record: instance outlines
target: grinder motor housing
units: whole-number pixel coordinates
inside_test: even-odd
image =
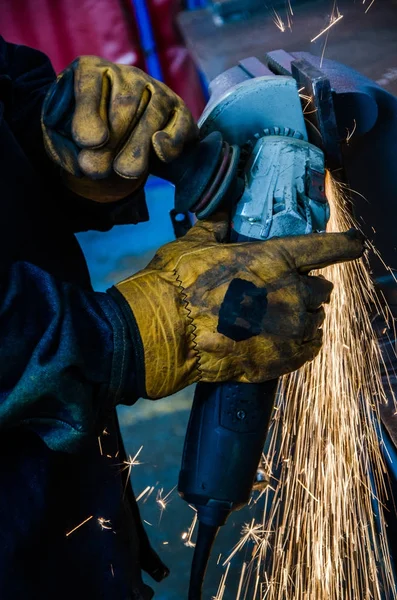
[[[231,159],[224,171],[224,178],[205,205],[201,202],[195,204],[199,218],[204,218],[229,202],[228,186],[235,188],[237,179],[244,183],[238,187],[240,196],[231,208],[232,226],[231,241],[265,240],[275,236],[299,235],[324,230],[330,213],[324,190],[325,167],[323,151],[309,142],[296,81],[290,76],[276,76],[256,59],[249,59],[219,77],[211,85],[211,98],[199,122],[201,134],[205,139],[218,132],[231,149]],[[272,381],[259,385],[228,382],[220,385],[198,384],[187,432],[178,487],[179,494],[197,509],[199,521],[210,526],[223,525],[231,512],[244,506],[249,499],[266,437],[278,382]],[[247,68],[260,70],[260,76],[256,77],[246,72]]]

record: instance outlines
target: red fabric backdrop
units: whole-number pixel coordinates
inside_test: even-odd
[[[194,64],[185,46],[175,24],[175,18],[181,7],[181,2],[177,0],[147,0],[148,7],[150,14],[159,58],[165,81],[185,100],[192,111],[197,120],[204,108],[204,99],[200,81]]]
[[[0,15],[0,32],[7,41],[24,44],[41,50],[50,56],[57,73],[79,55],[88,54],[98,55],[113,61],[145,68],[144,57],[140,46],[134,13],[129,0],[1,0]],[[179,8],[179,0],[147,0],[165,82],[186,101],[196,118],[200,115],[204,104],[200,83],[195,67],[182,43],[174,24],[174,17]]]

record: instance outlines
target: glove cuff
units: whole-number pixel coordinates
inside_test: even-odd
[[[142,396],[151,399],[156,399],[168,396],[193,383],[197,382],[200,378],[199,360],[195,342],[195,328],[189,315],[183,292],[178,283],[176,274],[166,273],[159,276],[158,271],[143,271],[115,285],[113,297],[121,295],[127,304],[130,315],[128,320],[135,346],[139,391]]]
[[[128,328],[132,343],[132,351],[134,359],[134,381],[137,397],[146,397],[145,376],[145,372],[144,353],[142,339],[133,313],[128,303],[122,293],[113,285],[107,292],[117,304],[123,315]]]

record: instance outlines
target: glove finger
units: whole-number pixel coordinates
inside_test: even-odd
[[[96,150],[94,149],[85,149],[81,150],[78,158],[79,166],[84,174],[94,180],[106,179],[112,173],[112,164],[115,152],[112,148],[107,147],[105,148]]]
[[[282,369],[281,375],[293,372],[299,369],[307,363],[312,361],[319,353],[322,347],[323,339],[323,329],[318,329],[315,337],[311,340],[306,342],[302,342],[298,352],[294,354],[294,356],[288,360],[288,368]]]
[[[79,163],[82,170],[85,174],[93,179],[100,179],[109,177],[113,169],[113,162],[118,153],[120,148],[128,135],[134,128],[144,112],[150,100],[150,92],[137,82],[128,86],[120,86],[120,80],[112,77],[112,83],[111,98],[108,113],[109,137],[108,141],[103,147],[95,149],[86,149],[82,150],[79,156]]]
[[[317,276],[302,276],[302,280],[305,286],[304,299],[306,307],[308,311],[315,311],[320,308],[322,304],[329,303],[334,284],[323,277]]]
[[[69,173],[79,178],[83,174],[79,166],[78,158],[79,150],[74,142],[56,131],[51,129],[46,129],[43,136],[45,148],[47,152],[53,161]]]
[[[181,104],[174,111],[165,127],[160,131],[155,132],[152,139],[153,146],[156,154],[160,160],[166,163],[173,161],[180,156],[185,146],[198,138],[199,132],[198,128],[194,121],[193,117],[189,110],[185,106]]]
[[[205,241],[221,243],[228,242],[230,235],[230,222],[228,213],[224,212],[219,212],[212,216],[210,219],[197,221],[195,225],[186,233],[183,239],[189,239],[189,241],[205,242]]]
[[[93,148],[102,146],[108,140],[109,134],[107,123],[107,107],[110,89],[110,81],[104,68],[92,68],[92,60],[87,66],[83,56],[79,60],[74,77],[74,88],[76,105],[72,123],[72,134],[75,141],[81,148],[88,147]]]
[[[309,313],[307,315],[303,337],[303,342],[309,342],[313,340],[318,336],[318,332],[323,324],[325,317],[325,313],[324,308],[320,307],[317,311]]]
[[[312,234],[301,236],[291,236],[283,239],[283,245],[284,249],[292,258],[296,267],[301,273],[306,274],[314,269],[320,269],[337,263],[354,260],[362,256],[364,249],[364,237],[358,230],[353,229],[342,233],[332,233]]]
[[[297,369],[304,365],[307,362],[311,362],[319,353],[322,347],[323,341],[323,329],[318,329],[316,335],[312,340],[305,342],[301,345],[301,351],[294,366],[296,370]]]
[[[113,165],[114,170],[121,176],[127,178],[140,178],[148,171],[149,161],[153,134],[157,131],[162,129],[168,120],[169,112],[163,98],[157,99],[156,94],[154,94],[141,117],[138,121],[136,126],[133,130],[126,143],[115,159]]]

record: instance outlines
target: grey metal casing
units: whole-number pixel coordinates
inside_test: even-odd
[[[274,136],[264,136],[257,142],[245,170],[245,191],[237,206],[233,221],[233,228],[238,234],[248,238],[266,239],[278,236],[300,235],[324,230],[329,217],[329,203],[308,197],[308,192],[311,187],[312,173],[324,175],[324,157],[322,151],[305,141],[288,137]]]
[[[299,96],[295,80],[291,77],[277,76],[266,76],[251,78],[241,81],[241,70],[236,67],[235,71],[231,69],[215,79],[211,86],[214,92],[199,121],[200,129],[203,137],[214,131],[220,131],[227,143],[242,146],[247,142],[262,134],[264,130],[276,127],[288,128],[293,131],[299,132],[303,138],[307,140],[307,134]]]
[[[303,112],[296,82],[292,77],[268,75],[252,77],[240,66],[228,70],[213,81],[210,88],[212,93],[210,100],[199,122],[203,137],[214,131],[220,131],[227,142],[244,148],[248,141],[255,144],[249,160],[245,168],[245,191],[236,208],[233,218],[233,229],[239,236],[263,240],[276,236],[296,235],[325,230],[329,214],[329,208],[324,195],[324,190],[314,189],[313,176],[321,179],[324,175],[324,159],[322,151],[308,142]],[[315,192],[312,198],[310,191]]]

